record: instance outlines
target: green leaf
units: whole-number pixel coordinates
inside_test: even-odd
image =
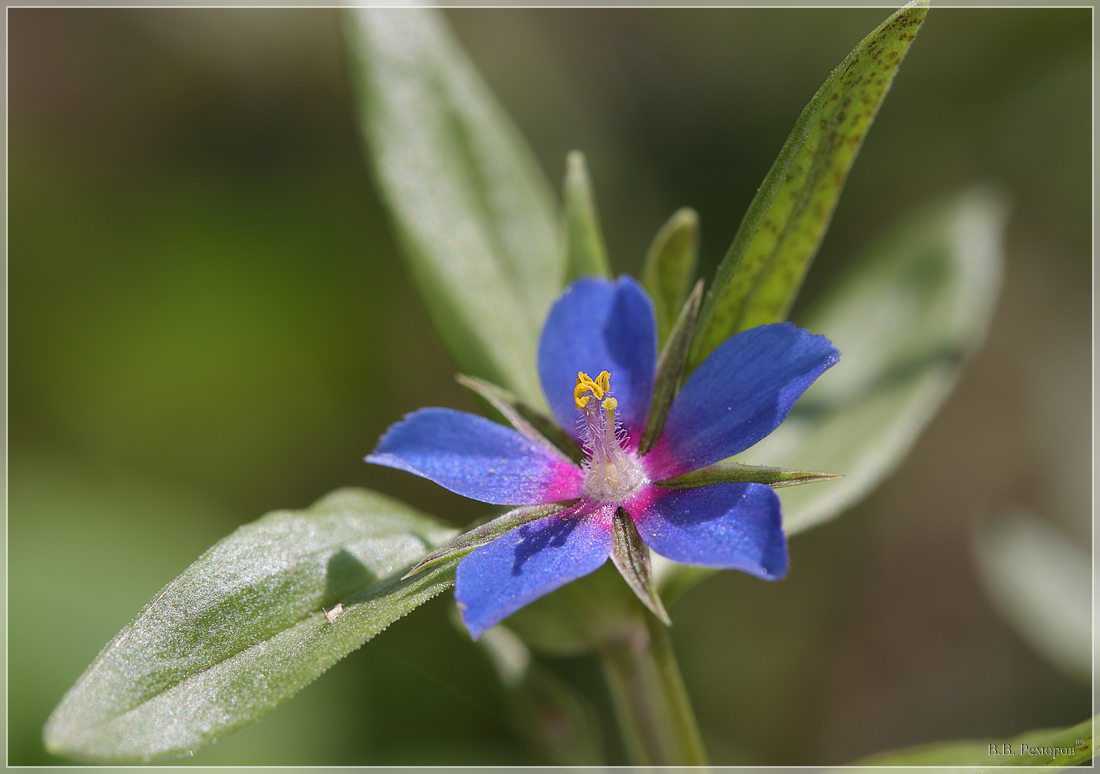
[[[277,511],[241,528],[214,546],[165,588],[108,644],[55,709],[44,731],[49,751],[88,762],[146,761],[182,755],[250,723],[312,681],[326,669],[416,607],[453,584],[454,564],[441,565],[408,581],[398,580],[407,567],[452,537],[455,530],[396,501],[365,490],[344,489],[332,493],[304,511]],[[321,610],[339,601],[345,606],[330,623]]]
[[[836,516],[870,492],[900,464],[956,383],[964,359],[981,343],[993,312],[1002,270],[1001,241],[1007,206],[989,189],[976,189],[916,212],[877,242],[829,290],[803,323],[811,330],[829,336],[841,353],[840,362],[811,386],[775,432],[733,460],[743,464],[775,465],[794,470],[827,470],[843,477],[806,487],[780,489],[785,532],[790,536]],[[682,591],[707,572],[672,564],[661,565],[659,587],[667,605],[672,602],[671,586]]]
[[[889,17],[881,26],[865,38],[830,75],[803,112],[746,213],[729,250],[720,265],[701,314],[689,368],[694,369],[725,339],[741,330],[786,319],[807,270],[826,231],[851,164],[903,58],[927,13],[927,0],[915,0]]]
[[[1032,730],[1011,739],[937,743],[879,754],[856,762],[854,766],[885,766],[988,767],[992,766],[1067,767],[1087,763],[1093,756],[1093,726],[1096,719],[1089,719],[1074,727],[1056,730]]]
[[[809,314],[804,323],[812,331],[826,334],[841,352],[841,361],[808,390],[778,430],[737,459],[748,464],[775,464],[785,468],[828,470],[844,477],[811,487],[798,487],[781,490],[785,530],[792,535],[833,517],[862,499],[900,464],[956,383],[964,359],[982,342],[993,313],[1002,274],[1002,235],[1007,212],[1004,202],[990,190],[974,190],[915,214],[875,245]]]
[[[567,168],[564,183],[564,225],[567,253],[567,282],[582,276],[595,276],[612,277],[606,248],[601,230],[594,192],[584,155],[576,150],[567,155]]]
[[[549,308],[565,286],[565,253],[560,244],[560,221],[551,188],[524,141],[448,31],[440,12],[422,8],[361,8],[346,12],[346,30],[362,130],[369,150],[378,187],[432,321],[459,370],[503,385],[538,407],[544,405],[535,367],[538,336]]]
[[[1093,656],[1091,559],[1089,542],[1076,542],[1051,523],[1020,509],[1013,509],[984,524],[975,535],[975,551],[980,576],[995,606],[1023,638],[1049,661],[1068,674],[1086,683],[1091,681]]]
[[[677,312],[684,305],[697,262],[699,231],[698,215],[689,207],[676,212],[658,233],[648,251],[641,275],[642,284],[653,301],[657,324],[659,345],[663,346],[671,331]]]

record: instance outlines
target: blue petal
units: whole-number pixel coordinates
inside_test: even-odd
[[[486,503],[508,505],[538,504],[578,498],[581,494],[583,474],[579,467],[566,460],[547,447],[529,440],[513,430],[479,416],[444,408],[427,408],[413,412],[387,430],[374,453],[365,458],[367,462],[404,470],[429,479],[456,493]]]
[[[595,571],[607,560],[612,546],[611,521],[615,508],[613,504],[603,505],[593,512],[591,502],[584,501],[560,513],[519,527],[466,556],[458,565],[454,593],[465,624],[475,640],[486,630],[529,603],[576,579]]]
[[[658,554],[681,563],[723,569],[736,569],[767,580],[779,579],[787,572],[788,560],[785,535],[782,530],[779,498],[769,486],[753,483],[720,483],[694,489],[654,491],[659,493],[640,514],[633,514],[640,537]]]
[[[641,438],[650,407],[657,357],[656,325],[652,303],[636,280],[625,276],[616,281],[585,277],[570,285],[551,310],[541,336],[539,351],[539,374],[546,398],[557,420],[568,433],[578,440],[578,415],[574,401],[574,390],[578,372],[585,372],[593,378],[606,369],[611,375],[611,392],[619,403],[618,413],[634,447]]]
[[[704,361],[679,392],[670,409],[662,436],[645,461],[651,480],[660,480],[703,467],[736,454],[754,445],[778,427],[802,393],[827,369],[839,360],[839,352],[825,336],[814,335],[789,323],[779,323],[752,328],[729,338]]]

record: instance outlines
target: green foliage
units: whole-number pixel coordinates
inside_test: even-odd
[[[523,641],[505,625],[497,625],[484,632],[477,644],[493,665],[505,690],[507,706],[518,728],[524,729],[524,739],[557,766],[593,766],[605,763],[600,720],[593,707],[575,687],[538,662]],[[466,631],[455,610],[454,623],[462,632]]]
[[[692,277],[695,271],[698,251],[699,225],[697,212],[689,208],[683,208],[675,213],[658,233],[648,251],[641,275],[642,283],[653,302],[658,332],[658,343],[662,346],[670,334],[678,311],[685,302]]]
[[[1093,758],[1093,726],[1096,719],[1089,719],[1071,728],[1052,730],[1033,730],[1010,739],[938,743],[879,754],[857,762],[858,766],[914,766],[965,767],[1014,766],[1064,768],[1086,763]]]
[[[612,276],[606,248],[601,230],[594,192],[584,155],[575,151],[568,154],[566,174],[563,187],[565,240],[567,252],[567,282],[582,276]]]
[[[990,190],[973,190],[914,214],[875,244],[802,321],[810,330],[827,333],[841,353],[841,361],[810,388],[778,430],[738,458],[741,462],[840,472],[843,478],[813,487],[797,487],[781,491],[785,530],[792,535],[839,514],[867,494],[898,466],[957,381],[963,360],[982,342],[992,316],[1002,273],[1002,243],[1006,204]]]
[[[363,9],[348,11],[346,33],[362,126],[379,188],[434,326],[459,370],[506,387],[536,406],[544,405],[535,366],[538,337],[549,308],[565,285],[565,254],[559,243],[559,218],[550,187],[523,140],[447,30],[438,13],[428,9]]]
[[[312,681],[326,669],[410,611],[452,585],[454,563],[441,565],[408,581],[399,580],[402,572],[428,551],[452,538],[454,530],[400,503],[366,490],[337,490],[304,511],[277,511],[245,526],[215,545],[164,589],[108,644],[55,710],[45,730],[46,746],[54,753],[88,761],[125,762],[179,756],[251,722]],[[345,607],[330,621],[321,610],[340,601]]]
[[[865,38],[832,73],[805,108],[746,213],[730,247],[717,272],[699,319],[699,331],[688,367],[694,369],[730,335],[755,326],[786,319],[807,270],[826,231],[851,164],[903,58],[927,13],[927,0],[915,0],[892,15],[881,26]]]
[[[811,331],[827,333],[841,353],[840,362],[809,388],[777,431],[731,461],[754,465],[772,464],[795,470],[824,470],[842,473],[842,478],[812,486],[784,488],[780,493],[786,531],[790,536],[832,518],[859,501],[898,466],[955,384],[964,358],[980,344],[992,316],[1002,270],[1001,241],[1007,208],[995,193],[980,188],[946,200],[912,215],[871,247],[802,321]],[[671,564],[662,570],[661,592],[667,603],[694,580],[710,572]]]
[[[981,578],[995,606],[1022,637],[1049,661],[1066,673],[1087,684],[1091,683],[1093,651],[1091,560],[1088,543],[1074,540],[1049,521],[1041,519],[1021,509],[1015,509],[987,521],[975,535],[975,551]]]

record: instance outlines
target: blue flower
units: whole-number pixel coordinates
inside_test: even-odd
[[[584,448],[587,459],[579,465],[551,443],[475,415],[443,408],[422,408],[390,427],[366,461],[416,473],[466,497],[497,505],[572,503],[560,511],[519,526],[466,555],[458,565],[454,592],[465,623],[474,638],[528,603],[600,568],[613,552],[613,524],[620,509],[627,514],[641,538],[655,553],[684,564],[742,571],[764,579],[778,579],[787,572],[788,559],[778,497],[770,486],[758,483],[720,483],[684,489],[661,487],[658,483],[718,462],[749,448],[776,429],[805,390],[840,357],[829,340],[788,323],[759,326],[730,337],[701,364],[675,396],[659,439],[644,456],[637,451],[650,409],[657,363],[657,337],[652,303],[637,281],[625,276],[617,281],[587,278],[574,282],[553,306],[541,336],[537,366],[548,404],[561,427]]]

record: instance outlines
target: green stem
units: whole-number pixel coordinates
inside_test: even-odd
[[[688,696],[684,688],[667,629],[660,621],[647,613],[644,624],[640,621],[629,637],[603,648],[599,653],[624,743],[633,765],[652,766],[707,766],[708,762]]]

